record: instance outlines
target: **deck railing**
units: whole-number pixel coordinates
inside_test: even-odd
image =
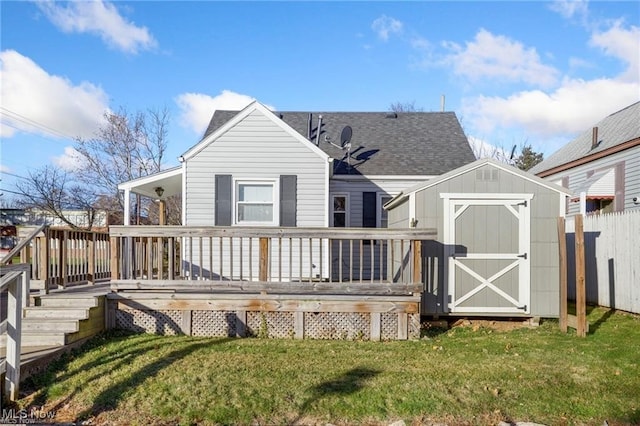
[[[32,287],[44,289],[46,293],[51,288],[64,288],[68,286],[79,284],[94,283],[101,280],[107,280],[111,277],[110,266],[110,255],[109,234],[105,232],[74,230],[41,226],[37,228],[28,229],[29,235],[21,239],[17,246],[2,260],[3,264],[11,263],[14,259],[19,257],[21,263],[30,264]]]
[[[421,283],[422,241],[436,238],[435,230],[359,228],[284,228],[153,226],[110,226],[112,280],[162,281],[183,280],[282,282],[377,283]]]

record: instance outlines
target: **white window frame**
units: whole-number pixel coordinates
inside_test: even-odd
[[[350,193],[332,193],[330,199],[330,226],[335,228],[334,223],[334,201],[336,197],[345,197],[345,226],[346,228],[350,227]]]
[[[239,178],[233,180],[232,212],[233,216],[233,224],[236,226],[279,226],[279,194],[279,179],[267,179]],[[273,216],[271,221],[239,221],[238,216],[239,186],[244,184],[272,185],[272,190]]]
[[[393,198],[396,194],[391,194],[384,192],[378,192],[377,197],[376,210],[377,208],[376,217],[376,228],[382,228],[382,220],[383,208],[384,204],[383,202],[383,198],[388,198],[387,202]],[[388,224],[388,211],[387,213],[387,226]]]

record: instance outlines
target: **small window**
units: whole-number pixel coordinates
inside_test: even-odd
[[[275,224],[277,215],[276,212],[277,207],[274,202],[277,198],[275,192],[276,185],[273,181],[269,182],[261,182],[237,181],[235,197],[236,202],[235,206],[236,212],[234,221],[238,224]]]
[[[348,196],[345,194],[337,194],[333,196],[332,211],[332,227],[340,227],[344,228],[349,226],[348,215]]]

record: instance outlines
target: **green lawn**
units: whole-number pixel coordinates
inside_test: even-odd
[[[432,330],[420,341],[386,342],[192,338],[113,333],[96,338],[78,352],[52,365],[49,371],[30,380],[22,389],[29,393],[19,403],[24,407],[39,407],[56,413],[58,421],[92,420],[93,424],[230,424],[374,424],[403,419],[409,424],[497,424],[500,420],[529,421],[551,425],[574,424],[640,424],[640,317],[601,309],[590,311],[591,334],[585,339],[560,333],[556,321],[546,321],[538,328],[500,332],[486,328],[457,327],[450,330]]]

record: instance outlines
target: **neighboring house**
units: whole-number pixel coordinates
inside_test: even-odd
[[[637,102],[603,119],[562,148],[529,171],[540,177],[569,189],[574,194],[567,204],[567,213],[571,215],[579,213],[586,214],[603,213],[640,208],[640,102]]]
[[[555,317],[559,315],[559,257],[557,225],[558,217],[563,216],[565,200],[570,194],[568,190],[508,165],[486,158],[466,165],[438,177],[405,190],[386,205],[390,228],[437,228],[437,239],[423,242],[422,252],[425,264],[423,277],[424,289],[421,313],[428,315],[490,315]],[[396,263],[394,273],[400,267]]]
[[[119,188],[125,191],[125,225],[131,223],[128,216],[130,192],[157,198],[182,193],[182,224],[188,226],[328,227],[387,227],[387,218],[383,205],[404,188],[440,175],[475,160],[473,153],[455,114],[451,112],[422,112],[400,113],[376,112],[273,112],[258,102],[254,102],[241,111],[216,111],[202,140],[180,157],[181,167],[121,184]],[[314,247],[308,249],[314,256],[314,268],[319,264],[318,270],[329,271],[328,262],[338,262],[337,258],[329,260],[328,247]],[[217,247],[202,247],[202,253],[206,258],[210,251],[217,252]],[[363,265],[363,275],[372,276],[367,264]],[[296,270],[298,260],[293,258],[290,268]],[[203,271],[202,276],[215,276],[214,271]],[[315,271],[304,271],[315,278],[320,275]]]

